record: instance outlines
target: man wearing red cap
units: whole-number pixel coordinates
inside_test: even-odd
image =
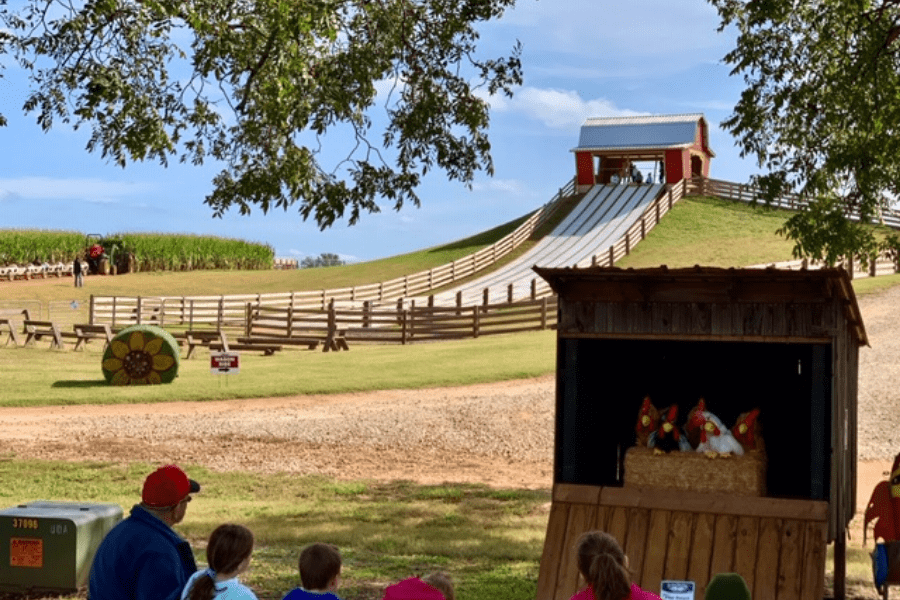
[[[151,473],[144,482],[141,503],[134,506],[129,517],[115,526],[100,544],[91,567],[88,596],[90,600],[178,600],[188,579],[197,569],[190,545],[171,528],[183,520],[191,494],[200,491],[200,486],[175,465],[166,465]]]

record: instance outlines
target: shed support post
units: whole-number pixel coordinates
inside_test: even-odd
[[[846,561],[847,557],[846,532],[842,529],[834,541],[834,567],[833,590],[833,596],[834,600],[845,600],[846,596]]]

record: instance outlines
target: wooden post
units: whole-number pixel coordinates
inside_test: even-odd
[[[399,318],[401,327],[401,344],[406,346],[407,340],[407,315],[405,310],[401,310],[399,314]]]
[[[641,216],[640,227],[640,232],[641,240],[645,239],[646,235],[646,228],[645,217]]]
[[[92,293],[90,297],[89,314],[89,323],[93,325],[97,324],[95,321],[95,297]]]
[[[489,304],[489,287],[488,289],[487,287],[483,289],[483,305],[486,306]]]
[[[428,297],[428,300],[427,305],[429,308],[434,307],[434,294],[430,294]]]
[[[370,326],[370,322],[371,302],[367,300],[363,302],[362,328],[367,328]]]
[[[532,278],[531,282],[530,283],[530,296],[532,300],[536,300],[537,288],[537,283],[536,278]]]
[[[406,311],[408,322],[408,328],[407,335],[411,342],[415,334],[415,302],[411,301],[410,308]]]
[[[462,291],[458,291],[456,295],[456,308],[457,306],[456,316],[460,316],[462,311],[458,310],[462,307]]]
[[[251,334],[252,306],[252,303],[247,301],[245,308],[245,336],[249,337]]]
[[[507,299],[508,303],[513,303],[514,287],[513,283],[509,283],[507,287]]]
[[[473,337],[478,339],[480,331],[480,316],[479,318],[480,312],[478,306],[473,306]]]
[[[667,191],[668,205],[668,211],[671,211],[673,204],[672,193],[672,189],[670,186]]]
[[[287,336],[291,338],[293,330],[294,308],[292,303],[288,308],[287,315],[287,326],[286,328]]]
[[[137,295],[136,321],[138,325],[142,324],[142,314],[143,310],[142,303],[142,297]]]
[[[838,533],[834,543],[834,550],[833,554],[834,562],[833,590],[834,600],[844,600],[846,596],[846,559],[847,559],[845,530]]]
[[[189,313],[189,329],[193,329],[193,324],[194,304],[194,300],[190,298],[189,305],[190,306]]]
[[[332,298],[329,302],[328,306],[326,339],[324,345],[323,352],[327,352],[331,350],[337,351],[338,349],[335,339],[336,337],[336,317],[334,305],[334,299]]]
[[[625,254],[626,256],[630,254],[630,236],[628,231],[626,231],[625,234]]]
[[[546,295],[541,301],[541,324],[540,329],[544,331],[547,327],[547,317],[548,303]]]
[[[609,265],[607,265],[611,267],[614,265],[615,255],[614,249],[614,245],[610,245],[609,250]]]

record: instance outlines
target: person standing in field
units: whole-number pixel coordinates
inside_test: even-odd
[[[80,255],[75,258],[73,266],[74,286],[77,287],[83,287],[83,274]]]
[[[166,465],[149,474],[144,482],[141,502],[133,507],[130,516],[111,529],[99,546],[91,567],[88,592],[88,600],[179,600],[187,581],[198,570],[190,544],[171,528],[184,519],[187,505],[201,486],[175,465]]]

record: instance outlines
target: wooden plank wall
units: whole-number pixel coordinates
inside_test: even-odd
[[[607,531],[618,539],[628,557],[635,582],[643,588],[658,593],[662,579],[691,580],[698,584],[697,597],[702,598],[711,576],[720,572],[738,572],[745,578],[754,598],[773,600],[819,600],[823,597],[826,552],[827,506],[825,502],[763,498],[744,498],[645,488],[609,488],[560,484],[555,487],[538,584],[537,600],[567,600],[585,584],[579,578],[576,561],[576,543],[582,532],[595,529]]]

